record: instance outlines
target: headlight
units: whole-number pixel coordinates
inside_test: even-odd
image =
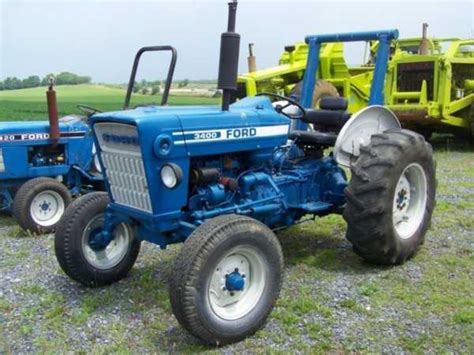
[[[181,168],[177,165],[172,163],[168,163],[162,166],[160,174],[162,182],[167,188],[172,189],[176,187],[181,182],[182,178],[182,172]]]

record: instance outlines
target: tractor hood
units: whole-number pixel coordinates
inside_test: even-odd
[[[218,154],[276,147],[286,142],[290,121],[287,117],[276,112],[268,98],[264,97],[249,97],[241,100],[231,105],[229,111],[222,111],[220,106],[185,106],[167,107],[153,106],[141,107],[131,110],[97,114],[92,117],[93,124],[111,122],[136,126],[142,151],[147,156],[146,150],[154,149],[155,139],[159,136],[170,140],[175,153],[184,147],[188,156],[196,156]],[[127,138],[119,134],[106,132],[102,128],[98,134],[110,136],[118,142]]]
[[[49,138],[49,121],[15,121],[11,122],[0,122],[0,141],[38,140],[47,139]],[[59,120],[59,126],[61,137],[69,137],[77,135],[83,135],[89,131],[88,125],[83,117],[71,115],[72,116],[65,116]]]

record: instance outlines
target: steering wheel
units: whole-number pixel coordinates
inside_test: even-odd
[[[101,113],[102,111],[93,107],[81,104],[78,104],[77,107],[78,109],[89,117],[96,113]]]
[[[280,113],[284,115],[290,119],[297,119],[302,120],[306,116],[306,112],[304,108],[297,102],[294,100],[284,96],[272,93],[262,92],[263,93],[259,93],[255,96],[267,96],[275,98],[283,101],[287,101],[287,103],[282,106],[279,105],[275,107],[275,110]],[[301,114],[299,115],[291,115],[284,112],[284,109],[291,106],[295,106],[300,110]]]

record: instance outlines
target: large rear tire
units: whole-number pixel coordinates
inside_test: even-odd
[[[108,245],[101,247],[93,244],[94,237],[102,229],[105,210],[109,200],[106,192],[93,192],[85,195],[75,200],[66,211],[57,229],[55,236],[55,253],[60,266],[67,275],[76,281],[88,287],[96,287],[110,284],[124,278],[136,261],[140,248],[140,242],[135,236],[135,231],[130,225],[123,223],[115,227],[113,232],[114,236]]]
[[[170,298],[173,312],[181,325],[194,335],[209,344],[222,345],[235,342],[255,333],[264,323],[278,298],[281,286],[283,267],[283,257],[279,241],[271,230],[259,221],[244,216],[230,215],[223,215],[210,220],[195,230],[185,243],[175,263],[173,274],[170,283]]]
[[[339,93],[334,85],[327,81],[319,79],[315,86],[313,96],[312,107],[317,108],[319,107],[319,102],[323,97],[332,96],[338,97]],[[303,81],[299,81],[296,85],[291,92],[290,95],[296,97],[299,102],[301,98]]]
[[[360,155],[351,167],[352,179],[345,191],[347,204],[343,215],[348,224],[346,237],[353,245],[354,251],[369,262],[380,264],[400,264],[412,257],[423,242],[428,228],[435,203],[435,191],[436,187],[435,168],[431,147],[422,136],[411,131],[396,129],[372,136],[370,144],[360,148]]]
[[[15,195],[13,203],[13,214],[16,220],[22,229],[38,234],[49,233],[54,231],[62,216],[66,208],[70,203],[72,198],[68,189],[60,182],[52,178],[44,177],[30,179],[22,185],[18,190]]]

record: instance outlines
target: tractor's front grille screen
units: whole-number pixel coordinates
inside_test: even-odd
[[[434,62],[430,61],[428,62],[402,63],[398,64],[397,71],[397,91],[402,92],[419,92],[421,89],[423,80],[425,80],[427,84],[427,92],[428,100],[433,100]]]
[[[151,204],[145,172],[143,160],[139,144],[138,133],[135,126],[116,123],[98,123],[93,126],[99,142],[101,153],[101,157],[105,170],[105,175],[108,181],[113,199],[115,203],[123,205],[144,211],[152,212]]]

